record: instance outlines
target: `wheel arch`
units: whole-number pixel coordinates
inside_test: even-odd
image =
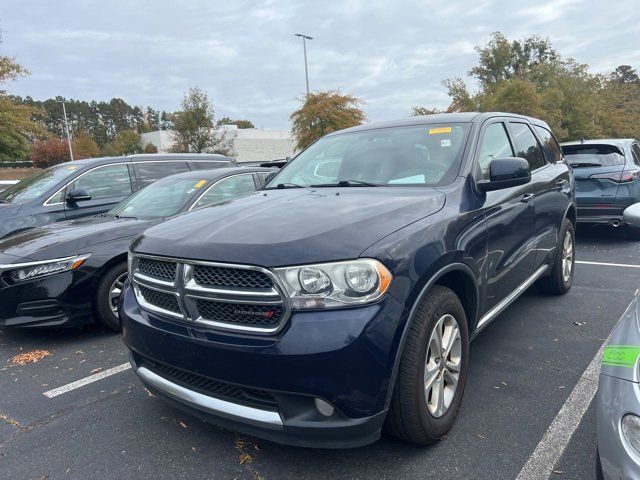
[[[385,402],[385,408],[389,408],[395,386],[401,358],[407,339],[410,325],[414,318],[417,309],[427,293],[434,285],[441,285],[449,288],[457,294],[465,310],[470,337],[471,337],[478,319],[480,293],[476,276],[473,270],[467,265],[461,262],[454,262],[443,267],[431,275],[425,273],[424,283],[419,293],[412,302],[399,343],[390,380]]]

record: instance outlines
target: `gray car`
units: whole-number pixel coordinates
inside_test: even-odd
[[[600,374],[597,407],[597,430],[599,457],[598,462],[598,478],[611,479],[640,479],[640,380],[638,359],[640,355],[640,296],[637,291],[635,296],[612,333],[605,350]]]

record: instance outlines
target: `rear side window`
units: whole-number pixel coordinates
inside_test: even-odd
[[[483,178],[488,180],[490,176],[489,167],[491,160],[500,158],[513,157],[514,155],[504,124],[500,122],[488,125],[485,130],[480,144],[479,155],[479,167]]]
[[[542,141],[542,148],[546,157],[549,162],[554,163],[560,162],[562,159],[562,153],[560,147],[550,131],[543,127],[537,126],[534,125],[534,128]]]
[[[571,145],[563,146],[563,151],[568,163],[574,168],[608,166],[624,165],[624,157],[619,148],[613,145],[600,145],[584,144],[582,145]]]
[[[77,188],[81,188],[86,190],[90,193],[92,201],[105,198],[123,197],[132,193],[131,183],[128,168],[126,164],[118,164],[99,167],[92,170],[79,177],[67,187],[67,192],[72,189]]]
[[[159,179],[172,175],[189,171],[188,166],[186,162],[167,162],[163,161],[161,162],[150,162],[133,164],[135,169],[136,169],[139,180],[141,183],[141,187],[145,186]]]
[[[640,166],[640,144],[636,143],[635,143],[631,145],[632,156],[635,164],[639,166]]]
[[[512,122],[510,125],[516,149],[515,157],[520,157],[527,160],[531,171],[532,171],[547,165],[541,149],[533,133],[527,124]]]

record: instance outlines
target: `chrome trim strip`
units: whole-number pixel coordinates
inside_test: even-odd
[[[238,404],[202,394],[186,388],[172,382],[142,366],[135,371],[140,378],[166,395],[189,405],[199,410],[259,426],[265,426],[271,428],[281,428],[283,425],[282,418],[278,412],[265,410]]]
[[[527,279],[519,286],[484,315],[480,320],[475,330],[476,333],[480,331],[487,326],[490,321],[491,321],[514,301],[548,269],[549,265],[546,264],[541,266]]]
[[[133,271],[133,277],[137,280],[143,282],[147,282],[153,285],[154,284],[168,287],[175,288],[175,281],[173,282],[157,279],[158,278],[148,276],[138,272],[139,271]]]

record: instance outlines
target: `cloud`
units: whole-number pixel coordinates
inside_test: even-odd
[[[305,33],[315,38],[307,43],[311,89],[337,89],[363,98],[370,121],[406,117],[414,105],[445,108],[449,101],[441,81],[446,78],[465,75],[477,60],[474,46],[486,44],[492,31],[501,31],[511,38],[522,38],[534,34],[549,38],[562,54],[590,64],[593,71],[605,72],[624,62],[640,68],[639,38],[640,16],[635,0],[611,2],[568,0],[468,0],[452,2],[437,0],[341,0],[312,1],[256,0],[170,2],[166,0],[126,1],[68,0],[54,3],[31,0],[4,0],[0,18],[3,42],[0,52],[15,57],[32,71],[32,75],[5,86],[12,93],[43,99],[55,96],[102,100],[120,96],[130,103],[172,111],[177,109],[185,89],[196,84],[207,91],[215,103],[217,116],[245,117],[264,128],[289,128],[289,114],[299,103],[305,88],[304,68],[301,40],[292,34]]]

